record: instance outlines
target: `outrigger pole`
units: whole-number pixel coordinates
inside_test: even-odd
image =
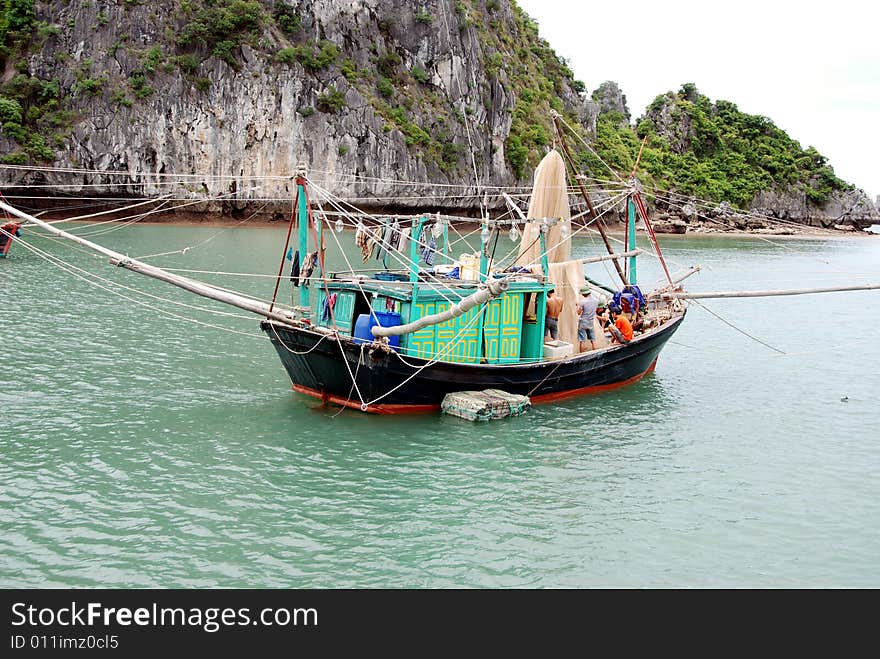
[[[757,297],[786,296],[835,292],[867,290],[875,290],[880,289],[880,282],[870,284],[796,289],[786,289],[759,291],[696,292],[692,293],[680,292],[663,292],[658,295],[663,298],[690,299],[725,298]]]
[[[0,201],[0,208],[34,224],[58,236],[76,243],[109,257],[111,264],[169,283],[201,296],[231,305],[280,322],[289,325],[294,324],[295,319],[290,315],[278,312],[265,303],[200,282],[173,274],[155,266],[130,258],[125,255],[59,229],[52,225]]]

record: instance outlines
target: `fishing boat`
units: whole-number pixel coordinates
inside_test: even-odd
[[[597,209],[578,177],[570,186],[568,177],[577,173],[563,137],[562,152],[552,148],[537,167],[527,213],[504,191],[494,191],[506,200],[510,210],[492,218],[485,207],[478,223],[480,249],[455,256],[449,230],[459,218],[429,214],[377,218],[342,202],[310,179],[304,166],[295,177],[296,193],[271,304],[175,274],[107,249],[0,202],[2,208],[52,232],[109,256],[112,264],[160,279],[198,294],[262,315],[261,328],[275,348],[296,392],[327,402],[379,414],[436,411],[447,394],[468,390],[496,390],[528,397],[536,403],[602,391],[636,382],[654,370],[661,350],[683,321],[687,311],[681,299],[668,295],[682,290],[665,265],[635,178],[621,195]],[[593,296],[627,317],[635,329],[630,340],[610,343],[598,319],[593,321],[594,342],[582,343],[578,335],[578,303],[582,295]],[[636,218],[642,221],[666,275],[666,285],[644,295],[637,283]],[[382,269],[357,270],[346,258],[346,270],[327,271],[325,255],[329,235],[337,244],[347,223],[366,260],[381,259]],[[602,218],[617,202],[626,201],[627,229],[623,252],[614,252]],[[607,254],[571,259],[572,236],[588,230],[600,234]],[[547,297],[554,288],[564,301],[556,339],[547,343]],[[288,306],[277,301],[286,256],[292,261],[290,281],[299,298]],[[586,276],[585,266],[608,261],[619,278],[615,287]],[[508,256],[495,256],[500,233],[518,240]],[[570,196],[580,191],[580,226],[573,231]]]
[[[6,258],[10,250],[14,238],[21,236],[21,224],[22,223],[10,220],[0,226],[0,258]]]
[[[481,204],[481,216],[467,220],[474,226],[475,241],[450,240],[463,218],[434,213],[372,216],[311,180],[306,167],[298,167],[293,204],[271,302],[205,283],[124,255],[20,210],[0,197],[0,209],[32,225],[109,257],[110,263],[261,316],[260,327],[276,350],[296,392],[330,403],[378,414],[440,411],[446,396],[466,391],[495,391],[541,403],[634,384],[654,370],[661,351],[685,319],[687,299],[792,295],[854,290],[880,290],[880,284],[763,291],[685,292],[680,282],[700,270],[698,265],[676,275],[669,273],[633,171],[613,194],[593,204],[557,123],[559,142],[537,166],[526,210],[503,189],[491,191],[509,210],[491,215],[488,204]],[[579,340],[577,307],[585,293],[629,316],[634,331],[630,341],[609,342],[603,326],[594,320],[595,344]],[[353,238],[366,264],[377,261],[382,265],[357,269],[346,256],[344,269],[328,270],[327,245],[331,240],[345,256],[344,239]],[[666,279],[644,293],[637,277],[637,257],[654,253]],[[620,207],[627,225],[620,251],[614,249],[602,217]],[[605,252],[572,259],[572,238],[580,234],[601,236]],[[553,289],[564,299],[556,340],[547,340],[547,297]],[[290,261],[291,302],[282,302],[278,297],[287,257]],[[653,249],[647,253],[635,246],[639,221]],[[495,251],[504,232],[515,246],[506,256]],[[603,283],[588,269],[604,264],[612,282]],[[18,227],[7,234],[6,251]]]
[[[295,391],[328,402],[380,414],[438,411],[446,395],[457,391],[494,389],[527,396],[536,404],[633,384],[654,370],[661,350],[683,321],[687,312],[681,300],[663,295],[680,289],[666,268],[635,180],[626,198],[628,223],[624,252],[614,253],[600,215],[582,186],[580,190],[587,209],[581,230],[599,230],[609,254],[581,259],[570,259],[572,230],[567,169],[562,153],[552,149],[537,167],[528,213],[494,220],[485,215],[481,222],[479,251],[454,258],[449,255],[448,223],[442,217],[414,216],[407,225],[386,218],[379,230],[367,228],[370,217],[336,206],[337,223],[351,222],[367,259],[377,252],[384,264],[393,251],[402,268],[365,274],[347,263],[348,270],[328,272],[324,270],[325,233],[333,234],[326,209],[313,210],[305,171],[296,176],[296,197],[288,237],[298,225],[297,254],[309,263],[307,276],[293,268],[292,278],[299,289],[298,321],[266,319],[260,324],[278,353]],[[593,322],[597,345],[581,352],[576,311],[581,293],[596,296],[604,304],[618,303],[638,329],[628,343],[609,343],[598,320]],[[643,222],[668,279],[665,286],[644,296],[637,283],[635,236],[637,215]],[[554,288],[564,300],[557,341],[546,342],[547,296]],[[617,290],[584,275],[585,265],[611,260],[620,278]],[[503,231],[522,238],[510,263],[494,258],[497,237]],[[434,257],[447,263],[434,266]]]

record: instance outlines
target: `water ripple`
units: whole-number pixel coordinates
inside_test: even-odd
[[[654,373],[632,388],[535,408],[525,417],[479,425],[448,417],[378,418],[322,407],[293,393],[268,342],[176,322],[123,304],[77,281],[47,279],[44,264],[22,251],[1,266],[15,295],[11,313],[0,315],[0,336],[16,338],[0,393],[0,585],[7,587],[665,587],[877,587],[880,583],[880,444],[880,417],[875,403],[880,344],[869,298],[855,292],[847,310],[848,321],[866,331],[857,350],[778,357],[694,308]],[[676,258],[714,264],[699,288],[757,287],[763,267],[789,268],[791,278],[816,269],[815,254],[866,271],[880,269],[879,247],[853,243],[803,246],[806,256],[765,249],[764,245],[678,240]],[[816,347],[815,307],[796,299],[717,307],[718,311],[788,352],[809,353]],[[194,243],[202,235],[198,227],[136,227],[113,235],[133,253],[159,252],[167,242]],[[274,261],[276,231],[247,234],[262,262]],[[219,242],[226,269],[256,270],[232,242]],[[132,277],[125,283],[172,297],[161,284]],[[178,267],[212,266],[196,253]],[[95,268],[88,258],[72,251],[63,256]],[[769,316],[789,319],[789,324],[767,323]]]

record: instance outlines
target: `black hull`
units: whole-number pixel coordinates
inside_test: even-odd
[[[504,365],[433,363],[426,367],[427,360],[398,355],[344,338],[340,340],[308,329],[294,328],[270,321],[263,321],[260,328],[267,333],[291,379],[294,390],[331,402],[375,413],[400,413],[438,410],[446,393],[493,388],[528,396],[536,403],[600,391],[633,383],[653,370],[660,351],[685,318],[683,313],[659,328],[639,336],[629,344],[581,354],[568,359],[529,364]],[[352,384],[352,374],[357,384],[356,389]]]

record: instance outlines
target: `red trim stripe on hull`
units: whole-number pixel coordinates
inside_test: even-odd
[[[440,411],[440,405],[413,404],[402,404],[370,405],[366,410],[362,410],[361,405],[356,402],[300,385],[293,384],[292,389],[299,393],[322,400],[325,404],[329,402],[360,411],[378,414],[420,414]],[[532,404],[540,404],[562,400],[583,395],[600,393],[630,385],[638,381],[656,369],[657,358],[655,359],[646,371],[623,381],[604,385],[597,385],[531,397]]]
[[[440,405],[411,404],[413,405],[402,404],[370,405],[366,410],[362,410],[361,404],[340,397],[335,395],[321,392],[301,385],[293,384],[292,389],[297,392],[322,400],[325,404],[329,402],[361,411],[379,414],[414,414],[435,412],[440,410]]]
[[[638,381],[655,370],[657,360],[656,357],[649,367],[644,372],[623,381],[604,385],[597,385],[591,386],[559,392],[549,393],[531,397],[530,402],[540,404],[556,401],[587,394],[595,394],[627,386]]]

